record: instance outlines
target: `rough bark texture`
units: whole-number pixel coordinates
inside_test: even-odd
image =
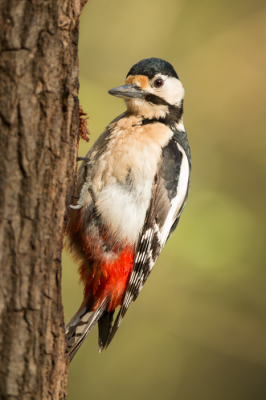
[[[66,397],[68,362],[66,351],[61,294],[61,253],[63,230],[76,179],[76,164],[78,133],[78,64],[77,59],[78,19],[80,11],[80,2],[73,0],[0,0],[0,175],[0,399],[61,399]]]

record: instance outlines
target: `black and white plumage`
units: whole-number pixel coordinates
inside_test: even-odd
[[[85,286],[84,300],[80,309],[68,324],[67,330],[70,352],[75,353],[96,322],[99,322],[99,351],[107,347],[113,338],[131,302],[135,300],[147,279],[164,245],[175,229],[187,199],[189,189],[191,164],[190,150],[183,122],[183,107],[184,89],[173,67],[168,63],[158,58],[144,59],[132,67],[127,76],[126,85],[110,90],[110,94],[125,99],[128,110],[110,124],[86,156],[91,166],[90,173],[86,173],[85,162],[80,169],[78,187],[81,196],[76,207],[79,211],[73,210],[70,219],[68,233],[70,244],[76,255],[87,268],[89,272],[83,268],[81,273]],[[86,291],[86,280],[90,273],[95,274],[100,267],[91,261],[98,257],[108,270],[110,264],[128,248],[132,251],[133,257],[124,291],[115,304],[110,287],[96,302],[91,288]],[[95,244],[84,245],[87,236],[89,242],[98,243],[102,252],[99,256],[94,252]],[[122,305],[113,325],[112,318],[116,305]],[[112,273],[106,272],[105,267],[101,267],[100,276],[107,275],[111,281]],[[82,229],[75,229],[75,224],[81,225],[82,220]],[[80,324],[87,326],[81,329]],[[88,318],[84,321],[85,314]]]

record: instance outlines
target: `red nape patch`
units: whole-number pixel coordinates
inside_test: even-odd
[[[82,265],[79,269],[82,281],[85,282],[84,298],[88,297],[91,304],[91,310],[96,310],[107,295],[109,302],[107,311],[110,312],[114,310],[117,306],[121,305],[123,300],[130,276],[133,266],[134,258],[134,254],[131,249],[126,248],[119,254],[115,260],[111,261],[95,261],[92,266],[92,273],[88,275],[88,269],[86,265]]]

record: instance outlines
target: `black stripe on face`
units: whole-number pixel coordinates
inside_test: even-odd
[[[144,98],[146,101],[155,105],[161,105],[170,106],[170,105],[167,101],[162,98],[151,93],[147,93]]]

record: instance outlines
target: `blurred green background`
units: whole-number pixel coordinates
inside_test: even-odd
[[[99,356],[97,349],[97,328],[90,334],[70,365],[68,400],[128,399],[199,400],[266,400],[266,271],[265,267],[266,139],[266,1],[192,0],[136,0],[131,2],[123,0],[90,0],[82,12],[80,28],[80,101],[88,115],[91,140],[89,144],[80,143],[80,155],[84,155],[109,122],[126,109],[123,101],[108,95],[107,90],[124,83],[125,77],[131,66],[143,58],[160,57],[173,64],[186,90],[184,121],[191,147],[193,168],[190,196],[177,230],[163,251],[137,302],[133,303],[111,346]],[[78,283],[77,269],[68,255],[64,254],[63,267],[63,299],[67,321],[81,304],[82,288]]]

